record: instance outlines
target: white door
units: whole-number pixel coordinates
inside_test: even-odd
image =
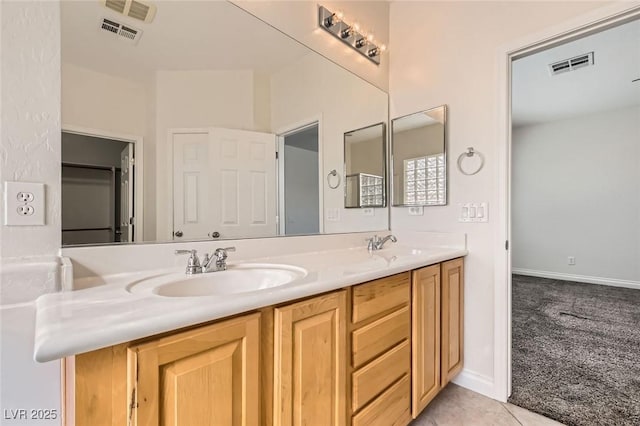
[[[181,234],[183,238],[232,238],[272,236],[276,235],[276,139],[274,134],[211,127],[207,133],[189,132],[174,133],[174,235]],[[188,155],[184,154],[186,145],[190,146]]]
[[[210,132],[179,133],[173,133],[173,169],[174,240],[189,239],[201,239],[206,237],[209,231],[210,209],[209,185],[212,180],[208,165],[209,158]]]
[[[211,160],[212,170],[217,178],[218,185],[213,188],[215,197],[219,202],[216,207],[219,212],[219,221],[212,230],[224,238],[256,237],[277,235],[276,221],[276,138],[274,134],[217,128],[212,130],[215,152]]]
[[[120,242],[132,242],[134,239],[134,232],[133,228],[134,224],[134,148],[133,144],[129,143],[126,148],[121,151],[121,166],[120,211]]]

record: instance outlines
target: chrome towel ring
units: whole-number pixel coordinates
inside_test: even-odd
[[[333,169],[333,170],[329,172],[327,176],[327,180],[328,186],[332,189],[337,189],[340,185],[341,181],[341,177],[338,173],[336,169]],[[331,178],[332,176],[337,177],[337,182],[335,186],[331,184]]]
[[[476,150],[472,147],[468,147],[466,152],[464,152],[458,157],[457,162],[457,167],[460,172],[465,175],[469,176],[477,174],[483,167],[485,159],[483,154]],[[463,169],[462,164],[466,158],[474,157],[475,156],[479,157],[480,162],[475,166],[475,170],[471,170],[467,171]]]

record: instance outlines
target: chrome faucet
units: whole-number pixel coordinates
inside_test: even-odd
[[[375,235],[371,238],[367,239],[368,245],[367,247],[369,251],[376,251],[382,249],[385,243],[390,240],[394,243],[397,242],[397,238],[394,235],[390,234],[383,238],[378,237],[380,236]]]
[[[201,265],[196,250],[176,250],[175,255],[190,254],[185,272],[188,275],[220,271],[223,271],[227,269],[226,260],[228,256],[227,252],[234,252],[236,247],[229,247],[216,249],[212,255],[206,254]]]
[[[199,259],[197,255],[197,251],[195,249],[191,250],[176,250],[175,255],[190,254],[185,272],[188,275],[190,275],[202,273],[202,268]]]
[[[228,256],[228,252],[235,252],[235,247],[229,247],[225,248],[220,248],[216,249],[212,255],[206,254],[203,263],[203,272],[207,273],[208,272],[223,271],[227,269],[226,260]],[[212,267],[215,265],[215,268]]]

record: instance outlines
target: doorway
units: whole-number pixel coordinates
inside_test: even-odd
[[[640,19],[594,30],[544,49],[511,58],[511,117],[510,224],[511,359],[512,389],[510,402],[568,424],[638,424],[640,417],[637,352],[640,342],[637,324],[640,302],[640,273],[637,260],[640,254],[640,118]]]
[[[135,178],[134,168],[135,144],[130,142],[62,131],[62,162],[61,166],[62,188],[62,245],[69,245],[131,242],[135,240],[134,222]]]
[[[318,121],[308,125],[280,135],[278,160],[279,166],[279,230],[280,235],[301,235],[316,234],[320,232],[320,193],[319,170],[320,165],[319,146],[319,130]]]

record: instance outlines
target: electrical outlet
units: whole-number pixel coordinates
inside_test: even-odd
[[[34,201],[34,194],[30,192],[18,192],[17,197],[18,201],[24,203],[30,203]]]
[[[422,206],[411,206],[413,207],[409,207],[408,212],[409,215],[412,216],[422,216],[424,213],[424,207]]]
[[[22,205],[17,208],[17,213],[21,216],[30,216],[34,214],[34,210],[33,206],[29,205]]]
[[[5,225],[10,226],[40,226],[45,225],[45,187],[43,183],[11,182],[6,181],[5,184]]]
[[[365,216],[374,216],[374,212],[375,212],[373,208],[366,208],[362,209],[362,214]]]
[[[568,265],[575,265],[576,263],[575,257],[573,256],[569,256],[568,259]]]

